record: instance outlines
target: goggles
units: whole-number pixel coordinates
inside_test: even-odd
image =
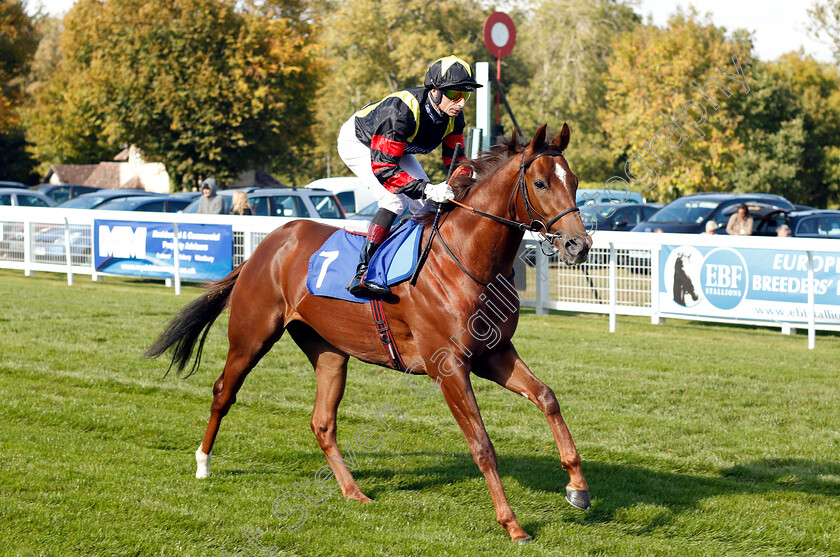
[[[471,91],[464,91],[444,89],[442,92],[448,99],[456,103],[462,100],[468,100],[471,94]]]

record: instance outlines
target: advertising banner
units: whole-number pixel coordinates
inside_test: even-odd
[[[659,309],[661,313],[793,323],[808,322],[808,293],[813,288],[815,305],[815,323],[840,324],[840,252],[812,252],[813,268],[813,282],[808,279],[809,262],[807,253],[800,251],[742,248],[663,245],[660,259],[660,276]]]
[[[149,277],[172,277],[174,273],[174,240],[173,223],[94,220],[94,264],[97,271],[114,274]],[[232,271],[233,236],[231,226],[180,223],[178,227],[180,258],[179,269],[182,280],[219,280]]]

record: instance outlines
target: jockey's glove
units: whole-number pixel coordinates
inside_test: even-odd
[[[439,203],[445,203],[455,198],[453,191],[447,182],[443,182],[438,184],[428,184],[424,190],[424,196],[430,200]]]

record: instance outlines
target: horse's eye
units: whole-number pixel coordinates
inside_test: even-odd
[[[543,190],[547,187],[545,182],[542,180],[535,180],[534,183],[534,187],[537,189]]]

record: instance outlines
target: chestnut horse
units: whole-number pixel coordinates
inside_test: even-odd
[[[498,521],[516,542],[530,540],[509,506],[497,469],[497,458],[479,412],[470,380],[470,371],[530,399],[546,416],[570,480],[566,488],[566,501],[584,510],[590,507],[588,487],[581,470],[581,460],[552,390],[533,375],[510,342],[518,323],[519,301],[514,289],[499,282],[510,278],[516,253],[526,230],[536,231],[553,244],[568,265],[584,262],[591,244],[575,204],[577,180],[562,154],[571,136],[566,124],[549,145],[543,125],[527,145],[519,144],[514,136],[497,150],[461,165],[468,170],[451,179],[460,207],[448,204],[437,227],[438,233],[415,287],[407,281],[393,287],[393,294],[383,305],[397,346],[412,374],[427,374],[437,385],[466,439],[475,462],[486,479]],[[183,370],[198,342],[193,371],[199,366],[202,347],[212,323],[227,306],[230,310],[228,330],[229,348],[224,370],[214,385],[209,425],[197,453],[198,477],[207,477],[211,452],[222,418],[227,414],[247,374],[287,330],[314,366],[317,388],[311,427],[346,498],[369,503],[343,460],[336,438],[336,412],[345,388],[348,359],[352,356],[364,362],[394,368],[373,325],[372,306],[310,295],[305,284],[309,258],[336,229],[314,221],[300,220],[283,225],[263,239],[248,260],[223,279],[211,285],[206,293],[183,308],[146,354],[154,358],[172,348],[172,364]],[[473,334],[477,322],[469,320],[480,312],[498,333],[490,342],[483,333]],[[433,227],[425,226],[424,243]],[[497,304],[489,307],[491,292]],[[502,305],[512,310],[504,316]]]

